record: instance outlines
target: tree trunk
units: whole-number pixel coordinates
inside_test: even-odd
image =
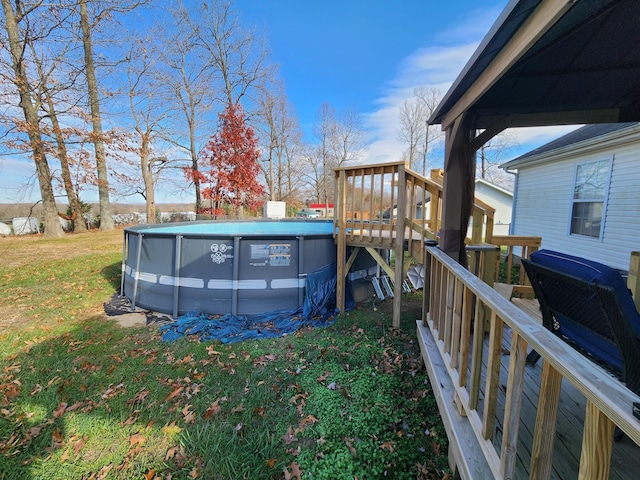
[[[201,192],[200,178],[198,172],[199,169],[198,164],[198,159],[196,142],[195,137],[195,120],[192,108],[189,120],[189,126],[190,148],[191,157],[193,173],[194,173],[193,178],[195,193],[195,205],[197,214],[201,213],[203,206]]]
[[[29,93],[29,85],[24,62],[22,45],[19,36],[19,31],[15,13],[11,4],[10,0],[1,0],[5,16],[5,26],[8,36],[13,70],[15,75],[15,84],[17,85],[20,98],[20,103],[25,119],[28,136],[35,164],[43,204],[44,232],[45,237],[60,237],[64,235],[61,224],[58,219],[58,213],[52,184],[50,171],[45,152],[39,126],[38,116]]]
[[[84,52],[87,83],[93,130],[93,140],[95,151],[98,185],[100,212],[100,230],[112,230],[114,226],[109,197],[109,187],[106,157],[105,153],[100,108],[97,82],[95,74],[95,67],[93,57],[91,34],[91,28],[89,22],[87,4],[87,0],[80,0],[80,19]]]
[[[66,146],[59,123],[52,99],[50,94],[47,90],[45,94],[48,107],[48,112],[51,122],[57,145],[57,157],[61,166],[61,174],[65,190],[71,211],[74,217],[73,224],[74,233],[83,233],[87,231],[86,222],[85,224],[81,203],[77,197],[71,177]]]
[[[147,134],[141,134],[141,148],[140,152],[141,168],[145,189],[146,210],[147,224],[156,224],[156,219],[155,192],[153,175],[149,157],[150,155],[149,142],[150,144],[149,138]]]

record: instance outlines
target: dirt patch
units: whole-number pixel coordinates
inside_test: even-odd
[[[12,307],[0,307],[0,331],[6,328],[26,322],[28,320],[24,314],[24,309],[18,308],[14,306]]]
[[[415,292],[417,293],[404,294],[402,300],[402,310],[401,315],[402,321],[414,322],[422,317],[422,291]],[[359,308],[371,309],[375,304],[375,309],[391,319],[393,316],[393,298],[388,298],[383,301],[377,301],[374,303],[370,301],[364,302],[357,307]]]

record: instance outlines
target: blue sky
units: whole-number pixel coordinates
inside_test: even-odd
[[[446,92],[508,0],[485,1],[455,0],[444,1],[426,0],[235,0],[235,6],[239,11],[243,24],[253,26],[257,34],[266,36],[271,61],[279,65],[280,76],[305,134],[310,137],[311,127],[323,102],[327,102],[338,111],[354,107],[361,115],[370,143],[363,159],[366,163],[398,161],[404,148],[397,139],[398,123],[398,110],[404,99],[411,97],[414,88],[420,86],[435,86]],[[32,164],[0,157],[0,203],[38,200],[39,194],[37,185],[30,189],[18,187],[34,175]],[[567,127],[519,130],[517,134],[519,145],[513,156],[534,148],[568,131]],[[157,201],[190,201],[190,198],[163,198]]]
[[[354,106],[360,113],[371,142],[364,160],[370,162],[398,161],[404,148],[397,140],[398,110],[404,99],[411,97],[415,86],[435,86],[446,92],[508,1],[504,0],[485,1],[455,0],[445,1],[423,0],[336,0],[312,1],[287,0],[239,0],[235,5],[240,9],[243,21],[266,33],[273,61],[279,65],[287,94],[297,113],[304,132],[309,136],[320,105],[325,101],[338,110]],[[567,131],[567,127],[516,131],[520,146],[513,155],[525,152]]]

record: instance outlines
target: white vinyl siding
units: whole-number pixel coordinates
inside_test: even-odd
[[[495,209],[494,218],[493,235],[509,235],[509,228],[512,216],[512,210],[513,196],[493,187],[480,182],[476,181],[475,188],[475,197],[484,202]]]
[[[512,235],[533,235],[542,237],[542,247],[595,260],[623,270],[628,270],[631,251],[640,251],[640,142],[630,143],[626,141],[621,146],[598,150],[582,155],[532,166],[523,166],[519,169],[517,192],[514,202],[514,218]],[[601,240],[577,235],[570,235],[567,225],[570,219],[573,200],[573,180],[577,163],[613,157],[610,182]]]

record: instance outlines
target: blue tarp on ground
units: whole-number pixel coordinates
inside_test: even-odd
[[[305,286],[305,298],[302,306],[295,309],[270,312],[248,316],[241,316],[229,314],[215,318],[200,312],[189,312],[179,318],[174,322],[161,327],[159,331],[163,334],[162,341],[172,341],[187,335],[199,335],[202,341],[218,340],[225,344],[252,339],[279,337],[286,334],[290,334],[305,326],[324,327],[332,324],[337,313],[336,304],[336,264],[330,264],[307,275]],[[348,294],[347,311],[355,305]]]

